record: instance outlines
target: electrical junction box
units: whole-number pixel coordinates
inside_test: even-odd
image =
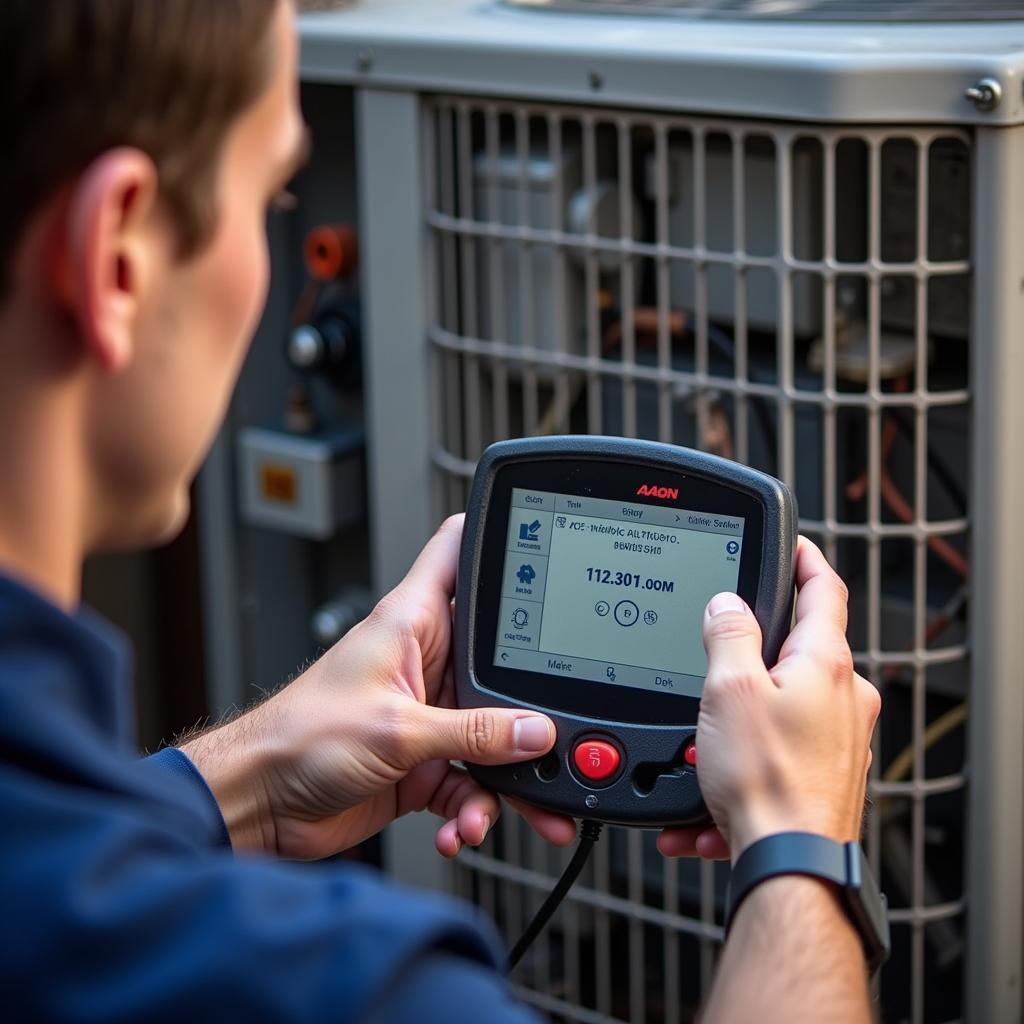
[[[314,540],[326,540],[340,530],[363,520],[365,512],[363,469],[364,433],[359,427],[342,427],[320,433],[304,435],[289,432],[279,427],[247,427],[238,432],[237,443],[241,518],[249,524],[271,528]]]

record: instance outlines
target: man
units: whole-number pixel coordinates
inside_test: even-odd
[[[499,802],[449,763],[452,758],[494,763],[535,758],[554,742],[552,723],[527,711],[452,709],[449,670],[450,610],[461,521],[444,523],[400,586],[318,663],[255,711],[143,762],[132,750],[126,653],[114,632],[79,608],[80,566],[89,551],[156,544],[172,536],[186,518],[188,487],[221,419],[267,290],[265,212],[304,154],[291,0],[5,0],[0,13],[0,422],[0,798],[5,924],[0,986],[8,1019],[130,1021],[213,1019],[518,1022],[534,1018],[512,999],[499,973],[503,955],[488,926],[470,909],[437,896],[402,890],[366,870],[334,864],[313,869],[272,860],[323,858],[376,833],[396,816],[427,806],[443,818],[436,845],[446,857],[481,841],[499,813]],[[845,639],[846,592],[817,549],[804,541],[798,555],[798,622],[773,672],[760,663],[757,622],[735,594],[714,598],[704,621],[711,665],[699,728],[702,787],[718,827],[666,831],[658,840],[665,855],[733,856],[763,836],[796,828],[847,841],[858,836],[877,694],[853,672]],[[739,911],[707,1013],[712,1020],[868,1020],[867,993],[858,938],[825,883],[781,876],[756,888]],[[534,829],[555,844],[574,840],[574,824],[557,816],[521,807]]]

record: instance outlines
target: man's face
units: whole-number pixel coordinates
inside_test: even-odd
[[[131,365],[99,382],[90,415],[87,443],[97,483],[95,527],[102,547],[138,546],[167,538],[181,528],[188,513],[188,488],[218,429],[266,297],[269,270],[265,223],[267,208],[293,173],[306,142],[297,91],[297,50],[292,3],[281,0],[271,29],[273,64],[269,86],[228,130],[218,178],[216,230],[211,240],[194,258],[175,260],[173,224],[163,224],[153,244],[157,252],[136,323]]]

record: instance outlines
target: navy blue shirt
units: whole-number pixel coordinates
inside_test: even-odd
[[[4,1019],[104,1022],[218,1020],[321,1022],[525,1023],[536,1019],[514,1000],[499,970],[503,955],[492,928],[469,906],[395,885],[370,870],[347,864],[299,865],[232,853],[222,816],[205,782],[185,755],[173,748],[140,761],[134,748],[129,654],[121,635],[87,611],[70,617],[22,586],[0,576],[0,1001]]]

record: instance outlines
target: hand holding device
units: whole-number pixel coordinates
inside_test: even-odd
[[[728,839],[734,861],[749,845],[770,834],[792,831],[812,832],[843,843],[860,837],[868,767],[871,759],[870,740],[880,707],[878,691],[854,671],[846,635],[847,589],[814,543],[800,537],[796,561],[797,598],[795,627],[784,643],[777,662],[768,670],[760,657],[761,639],[759,624],[742,601],[723,595],[712,602],[703,625],[711,663],[702,700],[697,741],[701,753],[702,791],[716,823]],[[664,854],[691,853],[689,838],[670,831],[659,837],[659,847]]]
[[[497,818],[501,807],[496,797],[448,762],[450,758],[505,762],[534,758],[549,748],[555,735],[546,717],[526,710],[506,708],[455,709],[450,666],[451,606],[462,516],[449,520],[428,544],[403,582],[380,602],[373,613],[288,686],[246,714],[183,745],[217,796],[236,848],[257,848],[291,858],[312,859],[332,855],[379,831],[399,815],[426,807],[445,818],[437,837],[439,852],[452,857],[464,843],[479,844]],[[576,835],[572,823],[542,810],[524,807],[521,812],[545,839],[563,846]]]
[[[727,837],[734,867],[727,916],[728,930],[745,898],[759,885],[779,875],[808,875],[833,888],[861,940],[870,972],[875,972],[888,957],[890,947],[885,896],[880,893],[859,844],[873,728],[881,706],[877,689],[855,672],[846,638],[847,591],[816,546],[800,537],[796,565],[798,592],[796,624],[783,646],[777,663],[769,671],[760,658],[761,638],[757,621],[736,595],[720,594],[709,604],[703,627],[710,663],[697,731],[705,771],[701,787],[720,832]],[[692,831],[666,830],[657,841],[662,854],[712,853],[716,836],[694,838]]]

